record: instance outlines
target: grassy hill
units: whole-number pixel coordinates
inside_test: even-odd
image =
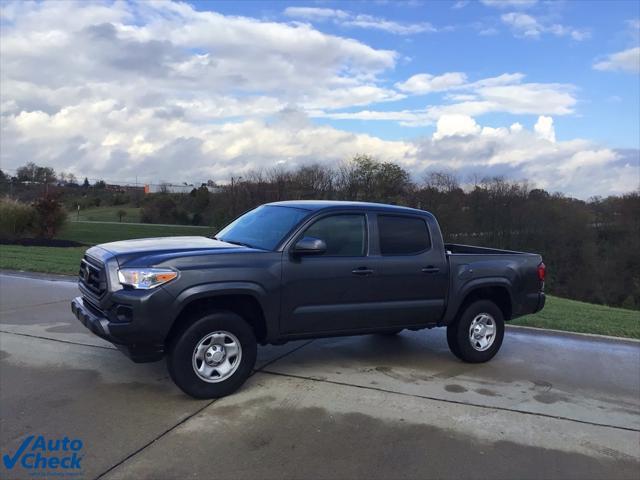
[[[621,337],[640,339],[640,311],[609,307],[556,297],[548,296],[545,308],[540,312],[534,315],[529,315],[516,319],[509,323],[517,325],[584,333],[591,333]]]
[[[40,272],[61,274],[76,275],[79,268],[80,261],[87,247],[57,248],[59,247],[38,247],[10,245],[0,245],[0,269]]]
[[[74,221],[93,221],[120,222],[118,212],[121,210],[126,212],[122,219],[122,223],[135,223],[140,222],[140,208],[128,206],[113,206],[109,207],[98,207],[85,209],[80,211],[79,215],[74,211],[69,211],[69,220]]]
[[[101,222],[68,222],[56,238],[74,241],[91,245],[126,239],[169,236],[196,235],[206,236],[215,233],[211,227],[175,225],[163,225],[132,223]]]

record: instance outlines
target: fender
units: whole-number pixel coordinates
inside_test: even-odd
[[[454,301],[448,304],[443,317],[439,325],[448,325],[454,320],[460,307],[468,295],[474,290],[485,287],[504,287],[507,291],[512,305],[514,305],[513,290],[513,285],[509,279],[500,277],[485,277],[471,280],[461,286],[451,285],[448,299],[454,299]],[[454,278],[451,282],[455,282]]]
[[[175,299],[172,306],[172,310],[173,314],[172,323],[177,319],[187,305],[196,300],[204,298],[211,298],[219,296],[238,294],[250,295],[259,303],[268,323],[272,315],[273,306],[269,304],[267,293],[261,285],[251,282],[217,282],[197,285],[183,290]]]

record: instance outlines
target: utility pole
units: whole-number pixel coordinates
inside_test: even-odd
[[[235,219],[236,213],[236,202],[235,185],[242,180],[242,176],[235,178],[232,175],[231,180],[231,185],[232,207],[232,215]]]
[[[236,215],[235,212],[236,208],[235,207],[235,193],[234,182],[234,178],[232,175],[231,180],[231,187],[232,207],[232,216],[234,219]]]

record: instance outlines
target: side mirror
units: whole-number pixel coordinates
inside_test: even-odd
[[[294,255],[317,255],[325,253],[327,249],[327,246],[324,240],[319,239],[311,237],[302,237],[294,246],[291,251]]]

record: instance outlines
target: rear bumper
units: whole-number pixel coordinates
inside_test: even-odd
[[[93,333],[98,336],[112,343],[120,350],[132,359],[135,363],[143,363],[157,361],[161,359],[164,355],[164,349],[163,345],[142,343],[135,341],[128,337],[125,325],[119,324],[114,326],[117,333],[113,332],[114,323],[109,320],[106,316],[100,314],[98,310],[87,305],[82,297],[75,297],[71,303],[71,311],[81,323]]]
[[[546,297],[544,292],[536,292],[534,293],[530,293],[523,297],[520,303],[514,303],[514,309],[510,318],[511,320],[525,315],[534,314],[542,310],[546,301]]]
[[[536,309],[534,313],[536,313],[540,311],[544,308],[546,300],[546,296],[544,292],[540,292],[539,295],[538,304]]]

